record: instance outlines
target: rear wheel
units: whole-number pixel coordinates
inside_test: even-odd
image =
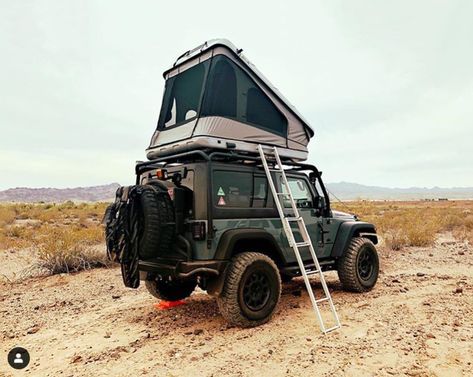
[[[252,252],[245,252],[235,256],[227,272],[222,292],[217,298],[217,302],[221,313],[227,321],[233,324],[244,327],[251,327],[260,325],[268,321],[271,317],[279,300],[281,292],[281,281],[279,272],[277,267],[273,260],[264,254]]]
[[[184,280],[180,281],[178,280],[174,281],[160,280],[146,280],[145,283],[146,287],[150,294],[159,299],[169,301],[175,301],[183,299],[190,296],[194,290],[197,284],[195,280]]]
[[[356,292],[363,292],[371,290],[374,286],[378,278],[379,270],[379,258],[375,247],[371,241],[365,238],[356,237],[352,239],[349,246],[339,261],[337,271],[342,287],[346,290]]]

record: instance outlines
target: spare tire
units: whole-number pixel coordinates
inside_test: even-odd
[[[173,245],[175,236],[174,215],[174,207],[171,199],[168,193],[165,189],[155,185],[144,185],[140,197],[140,227],[139,252],[140,259],[144,260],[154,258],[162,254],[168,254]]]

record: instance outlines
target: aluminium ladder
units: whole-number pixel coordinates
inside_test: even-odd
[[[272,194],[275,199],[276,206],[289,244],[293,249],[307,290],[314,310],[318,318],[321,330],[325,334],[341,327],[340,322],[323,274],[314,249],[303,218],[299,213],[297,206],[295,202],[278,152],[277,147],[266,147],[259,144],[258,149],[260,156]],[[326,328],[319,306],[319,304],[328,301],[335,324],[333,327]],[[311,285],[308,277],[315,274],[319,275],[320,280],[323,290],[325,296],[317,299]],[[302,260],[299,248],[308,247],[315,266],[315,270],[307,270]],[[287,192],[277,192],[274,182],[272,178],[271,172],[275,172],[281,174],[281,187],[285,186]],[[289,198],[293,213],[292,215],[288,216],[284,213],[284,209],[281,203],[281,197]],[[297,223],[302,238],[302,242],[296,242],[294,233],[290,223]],[[275,161],[274,167],[269,167],[266,155],[274,157]]]

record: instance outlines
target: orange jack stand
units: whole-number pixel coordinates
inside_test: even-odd
[[[153,305],[156,309],[161,310],[167,310],[172,308],[178,306],[186,304],[187,303],[183,300],[173,301],[167,301],[163,300]]]

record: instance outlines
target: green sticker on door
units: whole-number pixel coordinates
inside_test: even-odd
[[[222,187],[220,185],[217,195],[220,196],[225,196],[225,193]]]

